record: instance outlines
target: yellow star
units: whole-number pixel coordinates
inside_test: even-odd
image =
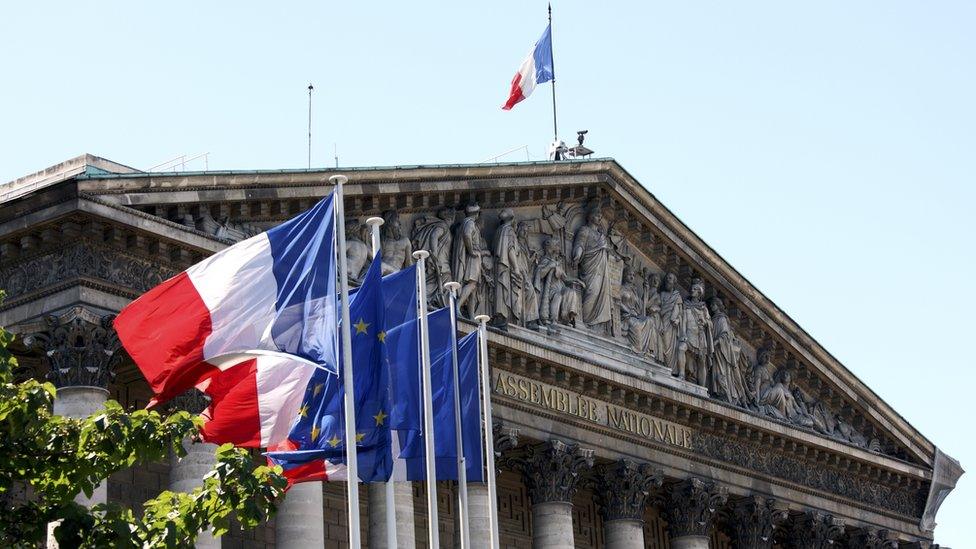
[[[385,343],[386,333],[385,331],[380,331],[377,335],[378,339],[381,343]]]
[[[318,395],[320,393],[324,386],[324,384],[316,384],[314,388],[313,393],[313,397]]]
[[[356,330],[356,334],[363,334],[367,333],[367,330],[369,326],[369,323],[365,323],[362,317],[354,327]]]
[[[365,437],[365,433],[357,433],[356,436],[356,441],[357,443],[362,441]]]
[[[327,441],[333,448],[337,447],[341,441],[336,435],[333,435],[333,437]]]
[[[308,418],[307,417],[308,408],[307,404],[303,403],[300,408],[298,412],[299,416]]]
[[[376,425],[379,426],[383,425],[385,419],[389,415],[385,414],[381,409],[378,414],[372,416],[375,420],[376,421]]]
[[[311,440],[314,442],[317,438],[319,436],[320,430],[317,425],[313,427],[311,431]]]

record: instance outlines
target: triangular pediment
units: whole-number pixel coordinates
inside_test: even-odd
[[[43,247],[45,224],[76,223],[78,236],[95,235],[105,244],[138,256],[153,257],[170,274],[210,253],[295,215],[329,192],[328,176],[341,172],[348,176],[346,213],[356,220],[349,233],[369,242],[361,231],[365,218],[396,211],[403,243],[423,247],[438,226],[448,226],[444,249],[432,249],[433,259],[447,262],[451,277],[466,267],[454,248],[464,229],[465,207],[478,203],[480,222],[475,228],[490,254],[491,267],[494,287],[477,287],[483,303],[468,311],[499,315],[495,301],[519,300],[519,305],[505,304],[497,323],[508,322],[503,337],[538,344],[687,396],[708,414],[761,431],[779,430],[804,442],[865,461],[875,457],[930,469],[935,447],[678,219],[614,160],[391,168],[176,174],[85,174],[42,191],[57,197],[30,212],[33,223],[16,223],[12,215],[1,220],[8,241]],[[521,259],[498,259],[498,233],[511,213],[508,237]],[[683,353],[686,373],[673,377],[678,352]],[[700,286],[703,295],[691,296],[692,286]],[[600,218],[587,222],[591,212],[599,212]],[[502,291],[497,284],[517,286]],[[64,207],[67,195],[74,207]],[[708,379],[698,380],[700,368]]]

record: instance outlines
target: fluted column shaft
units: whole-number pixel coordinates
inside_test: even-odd
[[[215,455],[216,445],[207,443],[193,443],[185,440],[184,447],[187,453],[182,459],[173,454],[170,459],[170,470],[169,489],[176,492],[190,492],[202,484],[204,476],[211,471],[216,461]],[[222,546],[220,539],[213,536],[210,530],[206,530],[198,535],[195,545],[196,549],[218,549]]]
[[[53,414],[78,419],[87,417],[102,408],[108,397],[108,391],[100,387],[76,386],[58,388],[53,407]],[[90,498],[83,493],[79,493],[75,500],[79,504],[89,506],[107,502],[107,481],[103,481],[97,485]]]
[[[469,530],[472,548],[486,547],[485,548],[491,547],[491,538],[489,510],[489,497],[487,484],[483,483],[468,483],[468,492]]]
[[[416,543],[412,482],[393,482],[396,542],[398,547],[414,547]],[[368,533],[368,548],[389,549],[386,516],[387,510],[386,487],[384,483],[370,483],[368,487],[369,520]]]
[[[287,491],[275,517],[275,549],[318,549],[324,547],[325,543],[324,515],[323,506],[323,488],[321,482],[308,482],[297,484]]]

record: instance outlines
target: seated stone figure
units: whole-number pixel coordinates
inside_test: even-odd
[[[539,324],[547,327],[550,333],[557,331],[556,322],[575,326],[580,310],[580,293],[572,286],[580,284],[578,280],[568,277],[565,268],[561,251],[561,241],[554,237],[546,240],[544,247],[544,255],[537,266],[533,282],[539,296]]]
[[[812,419],[804,410],[793,394],[792,377],[789,368],[779,368],[774,375],[772,383],[761,396],[759,403],[761,410],[775,418],[787,421],[806,427],[813,427],[814,423]]]
[[[621,287],[619,300],[620,318],[625,337],[633,350],[642,356],[650,353],[652,336],[656,339],[657,324],[654,319],[648,317],[645,313],[644,301],[637,287],[638,278],[636,269],[631,265],[627,265],[624,269],[623,276],[624,283]]]

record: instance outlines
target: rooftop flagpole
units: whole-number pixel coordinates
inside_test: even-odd
[[[556,110],[556,100],[555,83],[556,81],[555,72],[554,53],[552,43],[552,15],[551,2],[548,7],[549,36],[551,57],[552,61],[552,71],[553,77],[551,82],[553,121],[554,143],[558,143],[558,134]]]
[[[344,400],[343,398],[345,447],[346,453],[348,504],[348,535],[350,549],[361,549],[360,518],[359,514],[358,461],[356,443],[355,399],[350,326],[349,291],[347,272],[345,222],[343,196],[343,184],[349,179],[343,175],[335,175],[328,178],[335,186],[334,210],[336,220],[337,250],[340,287],[340,298],[341,320],[340,330],[342,342],[343,380]]]
[[[412,253],[417,265],[417,286],[421,365],[423,385],[422,392],[424,418],[423,429],[426,488],[428,511],[428,548],[440,548],[436,481],[436,455],[435,451],[430,349],[429,348],[429,330],[427,314],[426,279],[425,261],[430,254],[425,250],[419,250]]]

